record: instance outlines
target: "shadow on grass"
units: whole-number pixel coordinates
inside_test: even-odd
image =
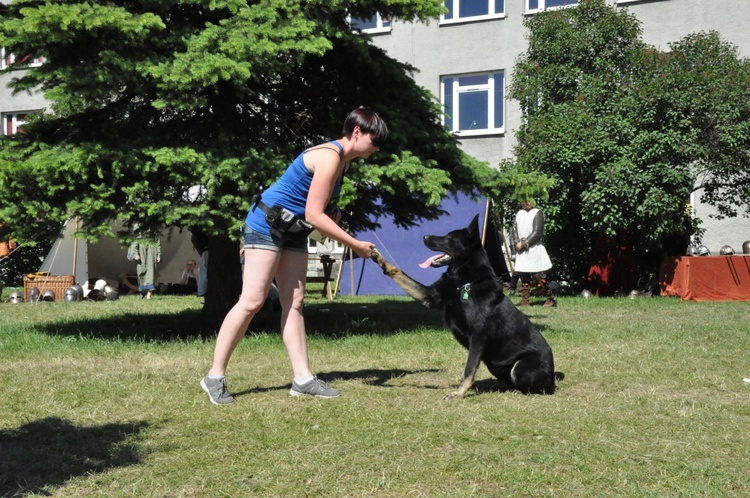
[[[427,309],[415,302],[384,299],[376,302],[371,301],[359,303],[333,302],[305,304],[305,319],[308,335],[327,338],[335,338],[359,335],[387,335],[429,328],[443,328],[441,311]],[[40,324],[36,326],[41,332],[55,336],[68,336],[120,340],[166,341],[194,339],[213,339],[218,331],[218,326],[203,319],[199,310],[189,310],[178,313],[150,314],[129,313],[96,320],[90,318]],[[247,331],[255,333],[280,333],[280,311],[263,310],[255,317]]]
[[[415,374],[434,372],[440,371],[437,369],[407,370],[397,369],[364,369],[352,372],[344,371],[335,371],[317,374],[320,379],[329,382],[336,380],[360,380],[365,384],[388,388],[393,386],[385,385],[389,380]],[[232,396],[236,397],[251,394],[265,393],[273,391],[288,391],[292,386],[290,382],[284,385],[269,387],[258,387],[238,392],[231,392]]]
[[[491,393],[502,393],[513,392],[513,390],[500,383],[495,377],[475,381],[468,395],[479,395]]]
[[[144,422],[121,424],[109,424],[89,427],[77,426],[64,419],[50,417],[28,423],[18,428],[0,430],[0,497],[18,497],[32,494],[51,497],[53,493],[46,488],[63,484],[72,478],[106,471],[111,469],[140,463],[137,448],[132,441],[148,424]]]
[[[364,335],[384,336],[423,330],[445,329],[442,310],[427,309],[415,301],[394,300],[386,297],[379,300],[370,299],[359,302],[325,301],[305,305],[305,320],[308,336],[331,338]],[[187,310],[177,313],[126,313],[101,319],[90,318],[43,323],[35,325],[41,332],[55,336],[67,336],[117,340],[168,341],[194,339],[215,339],[219,324],[205,320],[199,310]],[[280,311],[264,309],[253,320],[247,332],[278,334],[280,329]],[[529,315],[535,326],[542,332],[547,328],[544,323],[546,316],[532,311]]]
[[[417,374],[439,372],[440,369],[433,368],[431,369],[410,370],[396,369],[366,369],[354,371],[335,371],[325,372],[318,375],[320,379],[330,383],[337,380],[347,381],[352,380],[358,380],[366,384],[386,388],[401,388],[406,385],[401,383],[397,386],[387,384],[391,380]],[[493,393],[500,393],[515,392],[513,389],[503,385],[496,378],[487,378],[485,379],[477,380],[467,394],[467,396],[481,395]],[[232,396],[239,397],[246,395],[264,393],[275,391],[288,391],[291,387],[291,382],[283,385],[264,387],[257,387],[237,392],[231,392]],[[446,386],[440,385],[410,384],[410,386],[433,390],[444,390],[448,393],[459,386],[456,385],[446,389]]]
[[[394,387],[386,385],[390,380],[416,374],[427,373],[433,373],[441,370],[432,368],[434,369],[407,370],[399,369],[365,369],[351,372],[347,371],[335,371],[319,374],[322,379],[335,379],[347,381],[352,380],[359,380],[366,384],[381,387]]]

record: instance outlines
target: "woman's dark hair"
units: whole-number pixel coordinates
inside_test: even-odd
[[[371,135],[373,145],[379,148],[384,144],[388,136],[388,129],[386,124],[375,111],[368,107],[360,106],[349,114],[344,123],[342,135],[350,139],[354,129],[357,125],[363,133]]]

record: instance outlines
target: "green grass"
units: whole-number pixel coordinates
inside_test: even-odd
[[[459,382],[467,354],[441,325],[441,316],[403,297],[339,298],[331,303],[311,294],[306,310],[311,360],[314,370],[344,394],[339,399],[289,398],[290,369],[273,313],[259,317],[235,353],[228,373],[235,404],[226,408],[211,405],[197,384],[210,365],[214,334],[193,332],[201,300],[191,297],[162,297],[150,302],[128,297],[116,302],[82,303],[0,304],[0,496],[275,497],[441,497],[750,496],[750,385],[741,380],[750,376],[750,303],[692,303],[669,298],[617,299],[560,298],[558,309],[533,308],[526,310],[554,348],[556,367],[567,375],[554,396],[527,396],[499,391],[483,366],[475,387],[464,400],[442,400]]]

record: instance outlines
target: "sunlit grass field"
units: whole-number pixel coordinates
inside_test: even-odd
[[[196,329],[201,298],[163,296],[147,302],[130,296],[113,302],[0,304],[0,496],[211,497],[439,497],[750,496],[750,385],[742,380],[750,375],[750,302],[696,303],[669,298],[609,299],[559,298],[559,308],[530,307],[525,310],[553,347],[557,369],[567,374],[554,396],[531,396],[499,391],[484,366],[466,399],[444,401],[442,397],[459,383],[467,354],[442,325],[439,312],[427,310],[405,297],[339,297],[331,303],[311,293],[306,309],[311,362],[318,375],[343,393],[339,399],[289,398],[290,366],[278,332],[278,313],[268,312],[258,318],[232,358],[228,376],[235,405],[214,407],[197,384],[210,365],[214,332]]]

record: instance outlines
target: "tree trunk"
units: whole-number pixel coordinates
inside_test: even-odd
[[[240,244],[226,235],[209,237],[208,242],[208,251],[207,290],[201,315],[203,323],[210,331],[217,332],[226,314],[237,301],[241,291],[242,281],[242,268],[240,262]]]

